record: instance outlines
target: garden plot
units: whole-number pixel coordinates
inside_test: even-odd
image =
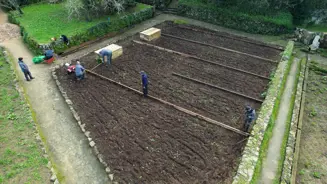
[[[245,144],[244,136],[208,122],[153,99],[154,98],[144,98],[139,94],[89,73],[84,81],[76,81],[62,69],[56,71],[60,82],[80,116],[86,130],[91,132],[90,134],[114,175],[114,180],[120,183],[231,183],[232,178]],[[116,44],[124,46],[124,54],[113,61],[111,66],[107,67],[96,63],[96,53],[91,53],[79,59],[85,67],[102,76],[141,91],[140,76],[140,71],[145,71],[149,77],[149,94],[155,97],[204,116],[241,130],[243,126],[244,106],[249,105],[259,109],[263,99],[261,95],[266,89],[269,82],[268,78],[254,76],[247,73],[246,67],[241,67],[245,57],[236,57],[230,53],[224,52],[214,55],[216,64],[172,53],[132,41],[135,39],[139,40],[137,35],[129,39]],[[268,76],[277,64],[256,59],[252,57],[246,60],[247,64],[253,67],[251,72]],[[197,57],[206,56],[204,45],[183,42],[183,52],[190,48],[197,50]],[[146,43],[160,45],[165,40],[165,48],[175,50],[179,49],[176,45],[180,40],[171,42],[164,36],[155,41]],[[244,72],[233,70],[227,67],[243,68]],[[161,33],[165,33],[164,25]],[[227,63],[228,67],[220,66]],[[272,58],[279,57],[272,54]]]

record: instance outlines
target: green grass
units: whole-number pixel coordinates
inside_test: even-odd
[[[217,9],[222,9],[225,11],[229,11],[244,17],[248,17],[252,19],[261,20],[265,20],[263,21],[275,23],[280,25],[284,25],[288,27],[288,28],[292,28],[293,27],[292,18],[291,14],[287,12],[274,12],[274,15],[265,15],[251,14],[247,12],[243,12],[239,11],[237,7],[217,7],[215,3],[203,3],[203,1],[199,0],[180,0],[179,2],[192,6],[205,8],[208,9],[214,9],[219,10]]]
[[[125,12],[120,14],[110,15],[95,19],[89,22],[81,20],[73,19],[68,21],[68,15],[66,10],[63,4],[36,4],[27,6],[22,9],[24,13],[23,15],[17,18],[20,23],[26,30],[32,38],[33,38],[39,43],[49,43],[51,38],[55,37],[59,38],[62,33],[68,36],[72,36],[85,31],[90,28],[102,22],[107,21],[109,17],[111,23],[120,17],[120,16],[142,10],[150,6],[142,4],[137,4],[136,7],[129,9]]]
[[[308,26],[305,26],[305,29],[309,30],[307,31],[320,32],[327,32],[327,25],[312,25]]]
[[[10,64],[5,62],[0,48],[0,63],[2,67],[0,67],[0,124],[0,183],[18,183],[43,184],[49,182],[49,169],[46,167],[48,160],[42,156],[42,152],[41,147],[37,144],[34,133],[33,120],[30,111],[23,98],[22,99],[15,87],[14,78],[15,80],[15,73],[10,69]]]

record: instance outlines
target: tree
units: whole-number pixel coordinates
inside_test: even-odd
[[[88,21],[89,21],[93,18],[101,16],[101,15],[110,14],[117,12],[119,13],[125,10],[126,7],[132,4],[135,4],[134,1],[128,0],[127,1],[123,0],[67,0],[66,5],[68,12],[70,18],[74,17],[79,18],[84,18]]]
[[[0,7],[2,7],[12,10],[18,10],[20,14],[23,14],[23,11],[21,10],[19,0],[0,0]]]

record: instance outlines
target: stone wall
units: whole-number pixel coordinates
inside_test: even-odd
[[[302,97],[303,85],[304,77],[305,73],[306,59],[302,59],[304,60],[301,60],[301,69],[299,77],[296,91],[296,95],[294,105],[292,116],[291,125],[288,139],[287,143],[285,159],[283,165],[283,167],[281,179],[281,184],[289,184],[291,179],[294,154],[296,141],[296,137],[300,110]]]
[[[61,66],[58,65],[53,68],[52,71],[52,76],[55,81],[58,88],[63,97],[64,98],[72,113],[74,118],[75,118],[82,131],[88,140],[89,141],[89,145],[93,150],[93,152],[96,156],[101,164],[103,165],[106,172],[107,173],[110,180],[110,184],[118,184],[118,183],[113,181],[114,177],[114,176],[107,164],[103,159],[103,155],[99,153],[99,151],[96,145],[96,144],[90,136],[90,132],[85,130],[85,124],[82,123],[80,117],[76,111],[73,107],[73,102],[69,99],[67,94],[64,90],[64,89],[61,85],[56,74],[56,70],[63,66],[63,64],[61,64]]]
[[[284,52],[281,60],[275,73],[274,77],[271,82],[268,90],[266,98],[261,107],[260,112],[251,133],[253,135],[249,139],[244,149],[240,164],[235,176],[234,175],[233,184],[246,184],[251,182],[253,178],[255,169],[259,160],[259,154],[260,150],[264,137],[266,129],[272,118],[273,118],[275,106],[279,105],[279,95],[281,95],[283,90],[283,86],[286,80],[292,60],[291,56],[293,51],[294,43],[293,41],[290,41],[287,46]]]

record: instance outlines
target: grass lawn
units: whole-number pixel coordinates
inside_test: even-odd
[[[96,19],[90,22],[74,19],[68,21],[68,15],[66,10],[63,4],[37,4],[33,5],[27,6],[22,9],[24,13],[22,17],[18,17],[20,24],[24,27],[31,37],[35,39],[39,43],[49,43],[51,38],[55,37],[59,38],[61,34],[72,36],[78,33],[82,32],[95,25],[101,22],[107,21],[109,16],[111,22],[123,15],[139,11],[149,7],[148,5],[140,4],[133,8],[129,9],[124,13],[106,16]]]
[[[24,99],[19,94],[15,87],[15,83],[13,81],[15,78],[14,72],[10,68],[10,64],[5,62],[0,48],[0,125],[0,183],[23,184],[45,184],[49,183],[50,174],[50,170],[46,167],[48,160],[42,156],[42,151],[35,138],[32,118],[31,113]]]
[[[327,32],[327,25],[313,25],[311,26],[307,26],[305,29],[309,30],[307,31],[320,32]]]

